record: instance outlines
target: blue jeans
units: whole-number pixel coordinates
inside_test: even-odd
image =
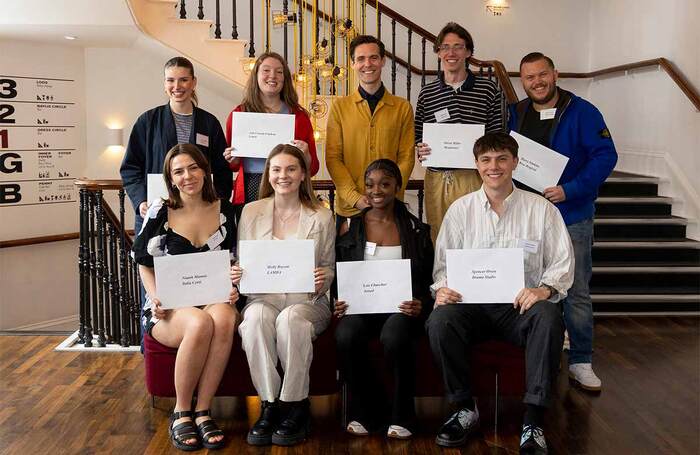
[[[592,355],[593,325],[593,316],[589,285],[592,273],[593,218],[589,218],[580,222],[567,226],[574,250],[575,262],[574,280],[572,286],[568,291],[567,297],[563,302],[564,318],[570,341],[568,360],[569,365],[580,363],[591,363]]]

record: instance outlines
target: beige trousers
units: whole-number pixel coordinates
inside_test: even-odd
[[[427,222],[431,227],[431,236],[434,244],[437,237],[443,218],[449,207],[454,201],[460,197],[477,190],[481,187],[482,181],[476,170],[466,169],[446,170],[448,171],[427,169],[424,178],[424,187],[425,197],[424,204]]]
[[[239,327],[242,345],[247,357],[252,381],[261,399],[265,401],[273,401],[279,397],[283,401],[298,401],[308,397],[309,387],[309,372],[313,356],[312,341],[327,328],[331,317],[328,301],[325,297],[314,302],[289,303],[286,296],[279,295],[268,298],[252,298],[243,310],[243,320]],[[278,358],[281,363],[284,373],[284,382],[277,371]]]

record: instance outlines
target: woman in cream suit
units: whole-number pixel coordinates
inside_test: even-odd
[[[252,380],[261,399],[261,416],[248,433],[247,442],[253,445],[292,445],[302,441],[308,436],[310,417],[308,396],[309,384],[309,371],[313,355],[312,340],[328,326],[331,316],[330,306],[326,294],[334,278],[335,249],[335,228],[332,213],[321,205],[314,194],[310,180],[309,165],[303,152],[295,146],[282,143],[273,149],[267,160],[262,179],[258,201],[247,204],[243,209],[239,225],[239,240],[315,239],[315,292],[310,294],[249,294],[239,331],[248,361]],[[236,285],[245,271],[235,265],[231,274]],[[280,377],[276,368],[279,358],[284,372],[284,381]]]

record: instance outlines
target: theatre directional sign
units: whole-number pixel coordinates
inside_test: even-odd
[[[26,76],[0,75],[0,207],[69,203],[76,202],[76,193],[71,181],[78,176],[80,161],[77,155],[79,139],[76,127],[79,121],[75,81],[70,79],[45,78]]]

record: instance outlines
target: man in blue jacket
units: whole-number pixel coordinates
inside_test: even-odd
[[[615,147],[602,115],[594,105],[570,92],[557,87],[556,83],[558,74],[551,59],[537,51],[524,56],[520,64],[520,76],[527,98],[510,107],[509,128],[568,157],[569,160],[557,186],[546,188],[543,195],[558,207],[568,229],[574,249],[575,259],[575,271],[574,282],[563,304],[565,323],[570,339],[569,362],[569,377],[585,390],[601,391],[601,382],[592,369],[593,316],[589,285],[592,272],[592,253],[594,205],[600,186],[612,172],[617,160]]]

